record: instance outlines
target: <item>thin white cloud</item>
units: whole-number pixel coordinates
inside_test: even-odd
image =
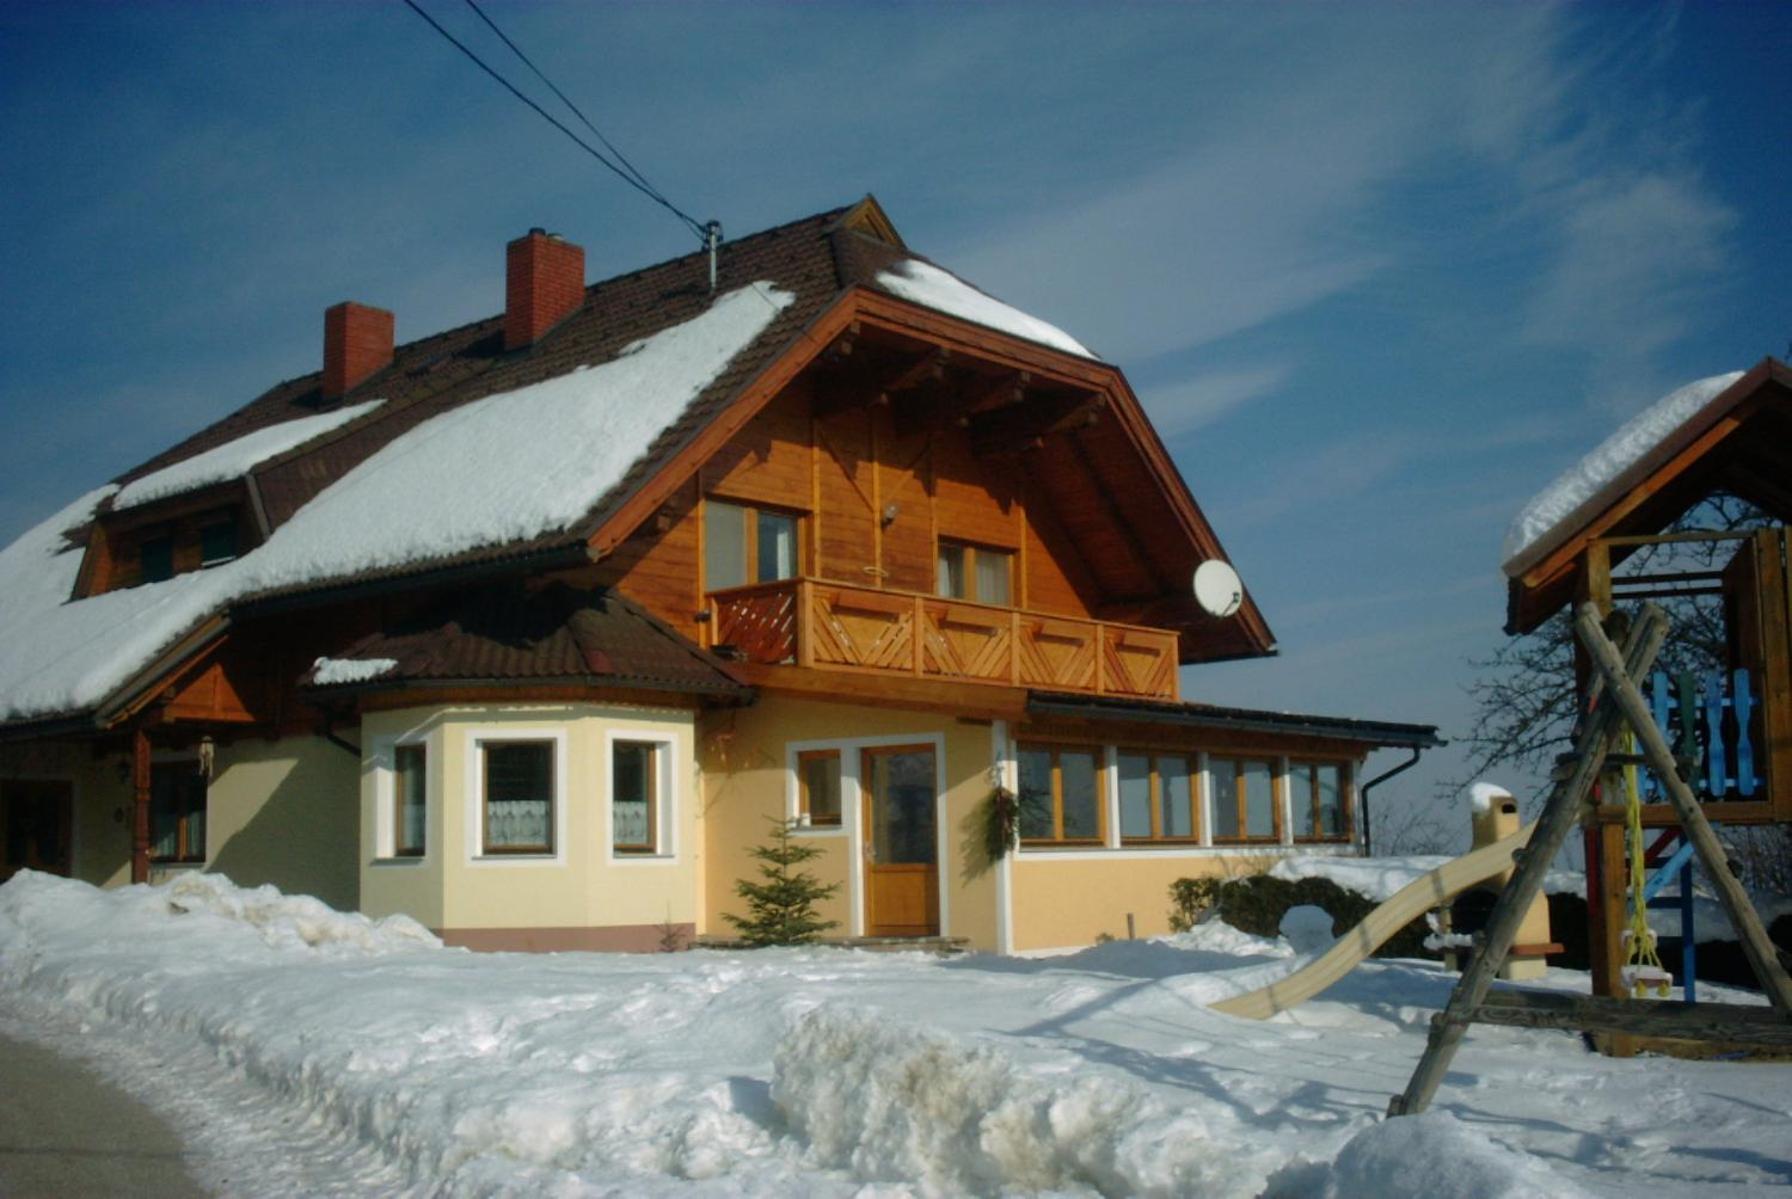
[[[1525,333],[1533,343],[1583,349],[1593,366],[1595,400],[1614,411],[1635,406],[1639,398],[1653,394],[1655,356],[1682,337],[1701,320],[1701,299],[1710,293],[1730,259],[1728,239],[1737,222],[1733,212],[1688,171],[1599,180],[1584,187],[1569,205],[1562,224],[1560,253],[1532,301]]]
[[[1286,363],[1234,370],[1204,373],[1171,386],[1143,389],[1141,400],[1160,436],[1167,442],[1214,422],[1241,406],[1281,386],[1289,376],[1291,368]]]

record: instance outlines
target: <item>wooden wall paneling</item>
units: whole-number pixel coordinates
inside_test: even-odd
[[[935,586],[932,504],[928,483],[931,435],[926,430],[912,431],[905,436],[897,435],[894,418],[888,406],[872,410],[878,448],[876,470],[879,482],[877,493],[880,517],[882,585],[895,589],[931,594]],[[886,523],[880,514],[894,509],[894,518]]]
[[[869,586],[874,582],[875,517],[870,464],[870,422],[866,408],[854,408],[815,423],[815,433],[819,455],[820,577]]]
[[[1069,615],[1090,616],[1098,605],[1099,593],[1093,582],[1083,547],[1068,535],[1058,521],[1056,512],[1043,498],[1042,487],[1037,481],[1029,480],[1023,493],[1026,506],[1026,536],[1023,546],[1026,593],[1025,606],[1031,610]]]
[[[618,591],[686,635],[694,637],[701,635],[696,614],[702,609],[701,574],[701,525],[696,478],[679,489],[654,517],[645,522],[611,554],[605,563]]]
[[[1019,544],[1014,520],[1012,488],[1007,484],[1007,473],[998,460],[979,460],[971,452],[967,433],[949,424],[936,435],[933,463],[940,536],[1017,550]]]
[[[806,391],[792,388],[760,410],[704,467],[706,494],[749,503],[799,511],[807,511],[812,503],[812,465],[809,459],[810,424]]]

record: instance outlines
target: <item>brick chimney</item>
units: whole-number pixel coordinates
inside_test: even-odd
[[[584,249],[535,227],[528,234],[509,243],[506,249],[506,308],[504,328],[506,350],[531,345],[580,307],[584,298],[585,276]]]
[[[346,301],[328,308],[325,312],[323,394],[326,399],[337,399],[391,363],[394,357],[394,315],[390,311]]]

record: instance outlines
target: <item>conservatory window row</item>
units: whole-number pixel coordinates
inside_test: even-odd
[[[1128,748],[1022,743],[1017,750],[1020,839],[1027,845],[1072,845],[1233,844],[1348,841],[1351,835],[1348,762],[1225,754],[1173,753]],[[1117,821],[1117,837],[1110,837],[1109,821]]]

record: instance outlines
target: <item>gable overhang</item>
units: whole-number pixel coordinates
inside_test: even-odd
[[[792,337],[778,355],[649,479],[584,536],[592,559],[599,559],[614,551],[691,480],[699,468],[745,428],[749,422],[842,337],[871,330],[928,343],[955,355],[990,367],[1028,373],[1033,379],[1090,393],[1121,435],[1172,535],[1168,551],[1189,565],[1227,555],[1122,373],[1111,364],[1070,354],[858,285],[847,289]],[[1272,654],[1276,640],[1248,589],[1239,613],[1227,619],[1231,627],[1208,648],[1184,634],[1182,661],[1215,661]],[[1187,586],[1163,593],[1125,616],[1139,623],[1183,624],[1204,619]]]
[[[1792,367],[1770,356],[1757,364],[1636,461],[1587,498],[1555,527],[1501,567],[1508,578],[1507,634],[1519,635],[1533,631],[1574,599],[1588,548],[1597,540],[1657,534],[1712,494],[1726,490],[1751,502],[1781,521],[1792,520]],[[1638,548],[1635,544],[1611,546],[1613,566]]]

